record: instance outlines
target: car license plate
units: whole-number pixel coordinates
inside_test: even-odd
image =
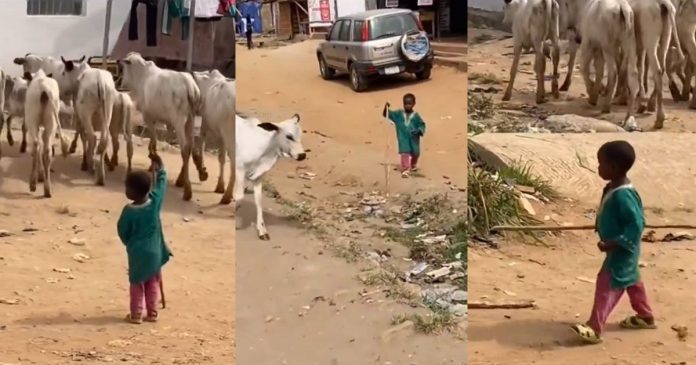
[[[396,74],[400,72],[400,67],[398,66],[391,66],[393,67],[388,67],[384,69],[384,73],[387,75],[391,75]]]

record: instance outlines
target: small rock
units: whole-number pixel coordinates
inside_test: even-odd
[[[59,282],[59,280],[55,278],[46,278],[45,281],[50,284],[54,284]]]
[[[53,271],[59,273],[69,273],[71,270],[68,268],[54,268]]]
[[[449,307],[450,311],[456,316],[461,317],[465,317],[467,314],[468,310],[468,306],[465,304],[454,304]]]
[[[11,305],[15,305],[19,304],[19,300],[17,299],[8,299],[0,298],[0,304]]]
[[[275,319],[274,317],[269,315],[270,316],[266,316],[265,321],[266,323],[270,323],[271,322]]]
[[[532,205],[527,198],[522,195],[518,195],[518,199],[521,205],[530,215],[535,216],[536,212]]]
[[[0,230],[0,237],[8,237],[12,236],[12,233],[7,230]]]
[[[388,342],[399,335],[400,333],[409,332],[413,330],[415,324],[411,321],[404,321],[404,322],[391,328],[387,330],[382,333],[381,337],[384,342]]]
[[[455,303],[459,303],[464,304],[462,303],[467,303],[468,299],[468,292],[461,290],[457,290],[451,294],[451,301]]]
[[[128,346],[132,345],[132,342],[130,341],[118,339],[114,340],[112,340],[107,343],[108,346],[115,347],[124,348]]]
[[[191,219],[187,217],[183,217],[183,221],[186,222],[191,222]]]
[[[73,255],[73,259],[78,262],[83,263],[90,258],[89,256],[83,253],[75,253],[77,254]]]
[[[76,246],[85,246],[86,242],[86,240],[82,238],[81,238],[73,237],[75,238],[71,238],[68,242],[69,243]]]

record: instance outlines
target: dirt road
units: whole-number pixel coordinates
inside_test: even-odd
[[[337,227],[344,233],[331,236],[327,242],[320,241],[300,227],[283,207],[266,199],[264,205],[271,241],[263,242],[256,238],[253,203],[250,197],[237,214],[238,266],[238,356],[240,363],[285,364],[466,364],[465,342],[448,333],[437,336],[416,335],[409,328],[389,335],[392,317],[415,310],[381,294],[363,295],[372,290],[357,280],[357,276],[375,265],[363,260],[349,263],[333,254],[329,247],[354,238],[363,249],[387,248],[394,251],[394,260],[402,261],[404,249],[370,234],[375,228],[359,224]],[[272,50],[258,49],[250,51],[238,48],[238,61],[239,109],[265,120],[278,121],[299,112],[304,129],[303,144],[310,150],[307,162],[281,161],[269,178],[282,197],[294,201],[308,201],[309,205],[324,207],[325,203],[333,202],[340,206],[346,195],[384,189],[385,140],[394,134],[379,115],[386,100],[397,106],[405,92],[414,92],[418,99],[417,109],[425,118],[428,128],[423,144],[423,177],[402,180],[395,171],[391,173],[391,193],[432,194],[446,192],[458,197],[465,183],[464,164],[466,132],[464,103],[466,74],[438,67],[429,82],[419,83],[414,80],[390,80],[379,84],[375,90],[358,95],[349,88],[347,80],[325,81],[320,78],[313,50],[317,43],[310,41]],[[303,170],[318,174],[312,181],[296,178]],[[389,164],[396,163],[395,149],[392,143]]]
[[[469,291],[473,301],[482,298],[493,301],[535,299],[539,308],[531,310],[472,310],[469,316],[468,346],[471,364],[658,364],[683,364],[696,356],[696,348],[690,338],[682,342],[670,327],[674,325],[692,326],[696,317],[683,306],[695,300],[693,292],[688,290],[694,271],[690,264],[694,258],[693,242],[681,243],[643,243],[641,271],[657,320],[658,330],[632,332],[618,329],[618,321],[632,312],[626,298],[612,315],[601,345],[583,346],[569,328],[570,324],[586,321],[592,305],[594,290],[593,281],[604,257],[596,248],[597,238],[592,232],[579,233],[565,233],[544,238],[543,245],[526,244],[513,235],[503,242],[498,250],[480,248],[471,250],[469,257]],[[501,40],[469,47],[469,70],[476,83],[492,82],[504,90],[511,62],[511,40]],[[548,224],[592,224],[598,196],[584,196],[570,201],[567,196],[554,204],[534,206],[539,219],[549,219]],[[690,206],[685,206],[675,199],[666,201],[659,190],[668,191],[668,187],[656,182],[640,181],[645,196],[647,221],[656,222],[688,222],[693,219]],[[540,107],[549,114],[577,114],[619,122],[623,115],[624,107],[614,107],[612,114],[602,116],[586,103],[582,81],[577,72],[570,90],[557,101],[551,100]],[[534,105],[534,89],[531,57],[526,55],[522,57],[521,68],[511,102],[501,104],[503,108],[519,110],[521,105]],[[684,104],[675,105],[665,96],[667,119],[664,130],[673,132],[694,130],[688,121],[691,113]],[[676,159],[669,162],[686,175],[691,175],[689,162]],[[639,117],[639,124],[647,130],[652,126],[654,114]],[[516,159],[526,160],[524,152],[506,147],[506,153]],[[577,152],[566,163],[560,162],[555,166],[576,166],[578,157]],[[667,132],[655,136],[654,143],[669,138]],[[570,179],[557,182],[566,188],[576,182]],[[654,154],[643,154],[641,158],[661,158]],[[492,96],[500,104],[501,92]],[[655,169],[662,169],[662,163],[655,161]],[[661,237],[669,232],[659,231],[656,236]],[[650,139],[649,135],[641,134],[641,140]],[[560,65],[565,65],[568,59],[564,56]],[[561,68],[561,76],[565,78],[565,68]]]
[[[0,162],[0,230],[7,230],[11,234],[0,236],[0,271],[2,275],[0,292],[0,364],[65,364],[77,362],[96,364],[116,362],[135,364],[228,364],[234,361],[235,252],[232,207],[218,207],[219,195],[212,193],[218,169],[215,157],[206,159],[212,179],[204,184],[197,184],[194,177],[194,202],[186,203],[181,200],[181,191],[172,184],[181,165],[178,150],[170,149],[161,153],[168,170],[170,183],[162,215],[164,231],[174,256],[163,272],[167,304],[157,324],[128,325],[123,319],[129,309],[126,253],[116,234],[116,221],[126,200],[123,191],[124,167],[108,175],[106,187],[94,186],[91,178],[79,169],[81,156],[72,156],[65,160],[58,157],[54,165],[54,198],[46,200],[28,191],[29,156],[18,154],[18,147],[9,147],[3,139],[5,157]],[[147,168],[146,145],[139,141],[134,161],[136,168]],[[77,245],[68,242],[78,237]],[[126,154],[121,151],[122,166]]]

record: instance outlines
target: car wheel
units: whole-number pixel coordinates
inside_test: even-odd
[[[328,80],[332,79],[335,75],[335,70],[330,67],[329,67],[324,58],[322,54],[318,56],[320,70],[322,78],[326,80]]]
[[[419,80],[426,80],[430,78],[431,77],[431,73],[432,67],[428,66],[421,71],[415,73],[416,77]]]
[[[360,73],[354,65],[350,65],[350,76],[351,86],[353,90],[357,92],[361,92],[367,89],[367,79],[362,75]]]

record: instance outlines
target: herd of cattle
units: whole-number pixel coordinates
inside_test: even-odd
[[[157,143],[156,124],[161,122],[176,131],[183,164],[175,185],[184,188],[183,199],[187,201],[193,197],[189,173],[189,160],[193,160],[201,182],[207,180],[208,176],[203,158],[204,142],[208,133],[222,142],[218,154],[220,173],[215,191],[223,194],[220,204],[231,204],[233,197],[238,206],[244,195],[245,182],[249,182],[253,185],[257,214],[257,228],[260,239],[268,239],[261,205],[263,176],[272,168],[281,155],[302,161],[306,156],[301,140],[302,132],[299,115],[278,123],[264,123],[254,118],[246,118],[236,114],[235,105],[236,96],[235,81],[226,78],[217,70],[189,73],[160,68],[133,51],[118,63],[121,70],[121,86],[129,92],[118,91],[112,74],[105,70],[93,68],[82,58],[78,60],[57,59],[29,54],[15,59],[14,63],[23,67],[23,77],[11,77],[0,69],[0,134],[5,123],[8,127],[7,134],[8,144],[14,145],[10,126],[14,118],[22,119],[22,141],[19,152],[30,152],[32,164],[29,186],[34,193],[37,182],[44,182],[44,197],[52,197],[51,171],[54,138],[58,139],[63,156],[76,152],[79,137],[83,143],[82,170],[95,174],[97,185],[105,185],[105,164],[111,172],[118,164],[119,139],[122,135],[126,143],[129,172],[132,167],[133,148],[131,111],[135,108],[142,114],[144,123],[151,133],[149,151],[156,151]],[[63,126],[71,120],[76,132],[71,145],[63,132]],[[225,187],[224,172],[227,157],[236,164],[230,163],[231,178]],[[200,138],[195,138],[194,125],[195,116],[202,116]],[[113,150],[111,158],[106,153],[110,142]]]
[[[555,98],[559,97],[560,91],[567,91],[570,86],[577,52],[579,47],[579,63],[590,105],[596,105],[599,101],[601,112],[609,113],[612,104],[628,105],[625,121],[634,123],[635,112],[656,111],[655,129],[662,128],[665,119],[662,96],[664,73],[669,77],[669,88],[675,102],[691,100],[689,107],[696,109],[696,97],[692,84],[696,63],[696,0],[505,0],[505,21],[512,24],[514,44],[514,56],[508,85],[502,100],[510,100],[522,49],[533,49],[536,56],[534,66],[537,79],[536,103],[545,102],[544,77],[547,57],[551,57],[553,68],[552,81],[552,93]],[[559,89],[560,38],[568,41],[569,60],[568,71],[564,82]],[[647,98],[649,87],[649,74],[652,79],[652,90]],[[677,77],[682,86],[680,91],[677,81]],[[606,70],[606,85],[603,81]],[[590,76],[594,68],[594,79]]]

